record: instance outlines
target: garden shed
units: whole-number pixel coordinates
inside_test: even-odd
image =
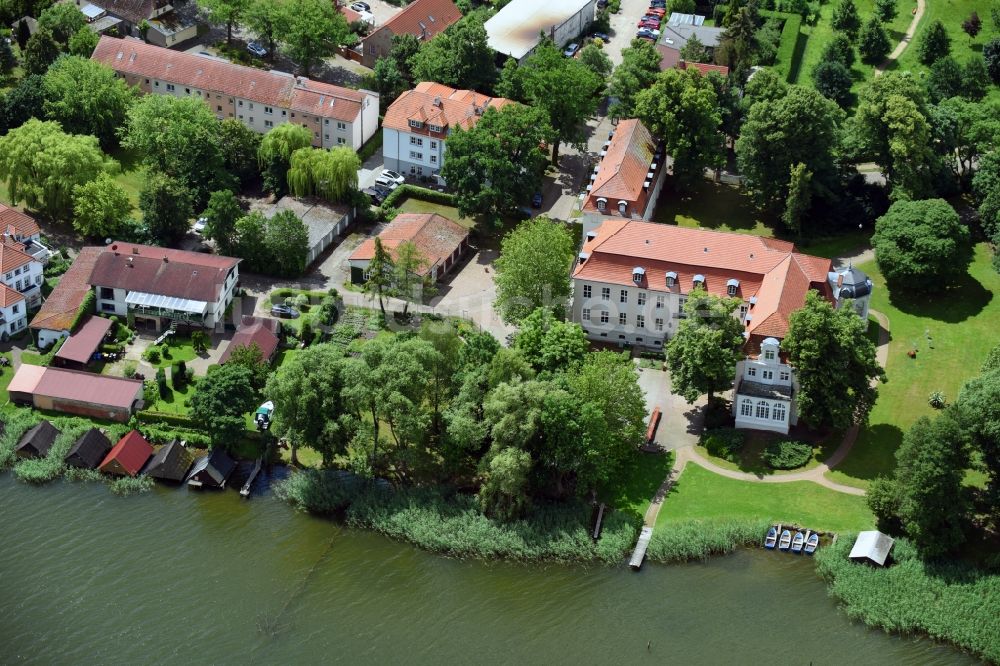
[[[15,452],[18,458],[32,458],[43,457],[47,455],[60,431],[53,426],[50,422],[43,420],[24,434],[15,447]]]
[[[199,459],[195,462],[187,481],[188,485],[195,487],[203,487],[224,488],[227,481],[232,474],[236,467],[236,461],[232,458],[221,448],[214,448],[210,454]]]
[[[144,474],[160,480],[179,482],[183,481],[192,463],[193,457],[181,441],[175,439],[168,444],[161,447],[149,461],[143,470]]]
[[[113,475],[134,477],[138,475],[143,467],[153,454],[153,446],[136,430],[132,430],[121,439],[111,450],[100,465],[100,471]]]
[[[94,469],[106,458],[112,447],[111,443],[105,434],[96,428],[91,428],[74,443],[64,460],[67,466],[85,469]]]
[[[60,367],[82,370],[89,364],[93,356],[99,349],[113,323],[109,318],[90,316],[76,332],[72,333],[55,354],[53,360],[53,364]]]
[[[848,557],[854,561],[866,561],[879,566],[885,566],[886,562],[894,543],[893,539],[879,530],[860,532]]]

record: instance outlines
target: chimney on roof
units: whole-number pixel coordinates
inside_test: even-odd
[[[132,250],[132,254],[137,255],[139,254],[139,250],[137,247],[133,247]]]
[[[436,107],[442,107],[442,101],[440,96],[435,96],[433,100],[433,105]]]
[[[163,262],[165,263],[169,263],[168,257],[166,256],[163,257]]]

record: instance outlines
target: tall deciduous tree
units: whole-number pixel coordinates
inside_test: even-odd
[[[721,168],[723,161],[723,135],[720,129],[722,120],[718,100],[711,82],[694,69],[682,70],[671,69],[662,72],[650,88],[639,93],[636,99],[636,115],[648,125],[652,132],[663,139],[667,153],[673,158],[673,175],[681,187],[688,187],[701,180],[705,168]]]
[[[945,288],[967,272],[971,258],[968,230],[950,204],[941,199],[895,202],[885,215],[876,221],[872,242],[879,267],[890,287],[918,291],[936,291]]]
[[[400,71],[396,60],[391,57],[379,57],[373,70],[371,85],[379,93],[380,105],[383,112],[402,92],[408,88],[408,84]]]
[[[357,172],[361,165],[360,159],[354,151],[345,146],[331,149],[301,148],[292,153],[287,177],[289,189],[294,196],[318,196],[332,202],[343,202],[358,186]]]
[[[309,249],[308,229],[301,219],[288,209],[275,214],[268,222],[265,242],[274,264],[272,269],[267,273],[283,277],[298,277],[304,272]]]
[[[414,242],[405,240],[396,247],[394,259],[393,287],[397,296],[404,300],[403,316],[407,314],[410,302],[418,302],[431,295],[434,287],[430,274],[426,271],[429,267],[429,262]]]
[[[85,236],[102,240],[109,238],[120,238],[129,225],[129,220],[132,210],[132,205],[124,188],[116,182],[112,176],[106,173],[101,173],[94,180],[75,186],[73,192],[73,226],[80,233]]]
[[[520,516],[527,508],[530,502],[528,495],[528,481],[533,462],[529,453],[509,446],[490,458],[483,471],[484,481],[477,496],[480,508],[486,515],[503,520],[511,520]]]
[[[583,361],[588,348],[588,344],[585,333],[579,324],[563,321],[554,317],[550,309],[541,306],[521,321],[514,345],[523,355],[536,371],[561,372],[579,366]]]
[[[592,42],[581,49],[578,56],[579,60],[593,72],[599,76],[601,80],[601,84],[597,92],[604,86],[604,82],[612,71],[613,65],[610,59],[606,54],[603,48]]]
[[[957,413],[966,433],[970,435],[973,444],[980,453],[988,481],[987,488],[988,499],[994,515],[1000,514],[1000,457],[1000,369],[985,369],[982,374],[966,383],[960,391],[956,404]]]
[[[842,108],[848,107],[852,99],[851,89],[853,82],[849,69],[839,61],[833,60],[821,60],[813,70],[812,75],[814,87],[820,94],[834,102]]]
[[[575,252],[572,237],[564,224],[540,216],[521,224],[503,239],[500,254],[495,265],[497,297],[494,305],[506,323],[518,323],[538,307],[549,307],[557,317],[562,317],[570,291],[569,270]]]
[[[542,148],[545,138],[550,135],[547,116],[542,110],[521,105],[507,105],[500,110],[488,108],[476,125],[466,131],[457,126],[449,135],[447,160],[441,170],[441,175],[456,193],[459,210],[463,216],[484,215],[496,222],[522,205],[540,186],[546,163],[546,156]]]
[[[660,72],[661,57],[652,44],[646,40],[634,39],[628,47],[622,49],[622,62],[614,70],[611,80],[609,94],[615,100],[609,109],[609,115],[620,118],[634,118],[636,96],[642,91],[652,86]]]
[[[884,371],[877,362],[875,345],[866,335],[867,322],[856,315],[852,308],[836,309],[814,290],[807,294],[805,306],[790,315],[788,332],[782,343],[782,347],[795,371],[799,384],[797,407],[800,419],[813,428],[845,428],[853,424],[865,422],[878,394],[873,380],[885,380]]]
[[[935,20],[922,32],[917,47],[918,56],[921,62],[926,65],[931,65],[938,59],[947,55],[950,51],[950,38],[941,21]]]
[[[117,145],[117,131],[125,122],[127,112],[137,97],[137,89],[130,87],[108,67],[100,63],[78,56],[66,56],[61,58],[50,67],[44,76],[45,112],[48,118],[59,122],[65,131],[76,134],[89,134],[97,137],[104,148],[111,148]]]
[[[269,131],[262,139],[258,153],[258,161],[264,177],[265,188],[279,198],[287,191],[287,175],[292,154],[299,149],[311,146],[312,137],[308,129],[294,123],[282,123]]]
[[[753,196],[762,206],[776,206],[787,201],[789,193],[789,175],[796,164],[804,164],[806,170],[812,173],[811,186],[813,194],[826,196],[837,180],[836,158],[840,143],[839,124],[843,115],[834,103],[820,95],[817,91],[799,86],[791,86],[786,95],[777,99],[760,101],[753,105],[736,143],[737,161]]]
[[[321,59],[332,54],[338,46],[348,46],[356,42],[356,36],[351,32],[346,20],[328,0],[287,0],[285,5],[287,24],[281,40],[285,45],[287,54],[299,67],[303,76],[309,76],[312,69]]]
[[[389,57],[394,60],[401,75],[406,82],[411,85],[415,82],[411,64],[412,59],[420,49],[421,43],[418,36],[408,33],[397,35],[393,35],[391,42],[391,47]]]
[[[694,63],[707,63],[711,61],[708,50],[695,33],[691,37],[680,50],[680,57],[687,62]]]
[[[194,213],[194,197],[192,192],[183,182],[164,173],[155,172],[150,174],[145,185],[139,196],[139,207],[143,215],[143,222],[150,236],[163,243],[168,244],[175,241],[186,233]]]
[[[800,162],[791,168],[785,209],[782,215],[782,221],[788,229],[801,237],[801,224],[804,214],[808,211],[811,204],[812,196],[811,186],[812,174],[806,167],[806,165]]]
[[[212,447],[234,448],[246,430],[245,417],[256,405],[258,394],[253,388],[251,371],[244,366],[226,364],[210,368],[206,376],[199,380],[189,401],[190,414],[193,419],[205,426],[209,433]]]
[[[59,57],[59,46],[49,30],[39,29],[30,37],[24,50],[22,62],[25,72],[30,75],[35,74],[40,75],[45,73],[50,65]]]
[[[19,83],[0,97],[0,135],[12,129],[19,127],[32,118],[44,119],[43,105],[44,101],[43,78],[38,75],[27,75]]]
[[[31,119],[0,138],[0,177],[6,184],[10,200],[15,203],[22,202],[28,207],[38,210],[55,219],[67,219],[71,212],[73,191],[76,186],[89,182],[102,173],[115,171],[118,166],[101,152],[96,138],[90,136],[70,135],[63,132],[58,123]]]
[[[45,9],[38,17],[38,29],[49,31],[54,39],[62,45],[66,45],[71,36],[86,25],[86,18],[75,3],[57,3]]]
[[[245,186],[258,179],[260,173],[257,165],[258,153],[262,140],[262,136],[234,118],[228,118],[220,122],[219,129],[220,149],[225,170],[239,179],[240,184]]]
[[[254,34],[268,51],[267,58],[273,60],[275,52],[283,34],[287,31],[289,18],[288,14],[285,10],[283,0],[251,0],[243,13],[243,21],[250,32]]]
[[[989,75],[994,84],[1000,84],[1000,37],[995,37],[986,43],[983,48],[982,54]]]
[[[199,6],[205,13],[209,22],[216,24],[225,24],[227,43],[232,43],[232,28],[241,21],[250,4],[250,0],[200,0]]]
[[[205,236],[216,241],[220,250],[224,255],[232,252],[236,244],[236,223],[244,214],[234,193],[230,190],[220,190],[211,193],[208,203],[203,215],[206,219]]]
[[[552,164],[558,164],[559,148],[562,143],[581,144],[585,137],[585,122],[596,110],[598,100],[594,93],[600,84],[600,78],[578,60],[564,57],[559,49],[549,40],[544,40],[517,70],[526,100],[532,105],[544,111],[548,116],[548,124],[552,130],[549,140],[552,146]]]
[[[488,16],[484,11],[477,11],[467,15],[425,44],[408,60],[415,80],[439,82],[453,87],[483,91],[490,91],[497,79],[497,71],[494,62],[494,51],[488,44],[484,24]]]
[[[100,38],[98,34],[86,26],[77,30],[70,38],[68,44],[68,50],[70,54],[86,58],[91,56],[98,43]]]
[[[739,300],[712,296],[699,288],[690,293],[684,307],[685,318],[681,320],[676,334],[667,344],[667,362],[670,369],[672,381],[671,391],[692,403],[707,392],[710,402],[714,392],[725,390],[731,385],[744,342],[743,324],[733,315],[739,306]]]
[[[391,294],[394,272],[394,261],[382,243],[380,237],[376,236],[374,240],[374,253],[366,270],[368,275],[363,290],[370,295],[375,295],[378,299],[383,318],[385,317],[384,297]]]

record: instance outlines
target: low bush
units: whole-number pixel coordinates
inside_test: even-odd
[[[64,477],[67,481],[74,482],[103,482],[108,478],[96,469],[87,469],[72,467],[67,467],[64,473]]]
[[[706,406],[704,423],[707,430],[715,430],[725,428],[731,428],[734,424],[735,420],[730,410],[730,403],[723,399],[719,398],[715,398]]]
[[[389,194],[379,207],[384,210],[396,208],[397,204],[408,198],[412,198],[431,203],[449,206],[456,206],[456,201],[455,196],[451,194],[413,185],[405,184],[398,187]]]
[[[734,519],[730,520],[694,520],[657,526],[652,536],[646,555],[650,560],[660,562],[680,562],[705,558],[714,555],[732,552],[738,548],[761,543],[770,525],[769,521],[754,519]]]
[[[300,510],[322,515],[331,515],[344,509],[353,502],[365,487],[363,480],[352,474],[338,470],[306,470],[291,474],[288,478],[274,483],[272,488],[276,497],[290,503]]]
[[[710,455],[735,462],[739,451],[745,443],[746,435],[744,431],[731,428],[718,428],[711,430],[706,430],[702,436],[701,442]]]
[[[74,419],[55,424],[61,431],[53,443],[47,455],[42,458],[27,459],[17,462],[13,469],[14,475],[23,482],[38,484],[47,483],[61,476],[65,470],[64,458],[76,440],[86,432],[91,426],[90,422],[79,419]]]
[[[147,361],[149,363],[154,365],[159,363],[161,359],[160,351],[158,347],[152,346],[144,351],[142,355],[143,360]]]
[[[762,455],[763,462],[773,469],[786,470],[799,468],[807,464],[812,457],[813,450],[811,445],[796,441],[783,441],[773,443],[766,447]]]
[[[166,374],[165,369],[161,367],[157,369],[155,379],[160,399],[166,399],[168,396],[170,391],[167,385]]]
[[[950,641],[990,662],[1000,663],[1000,634],[997,630],[997,619],[1000,615],[1000,574],[979,569],[970,564],[955,560],[936,563],[922,561],[913,546],[905,538],[897,539],[891,555],[892,566],[878,568],[856,563],[847,559],[856,535],[842,535],[837,543],[820,549],[816,553],[817,571],[828,582],[831,594],[841,602],[850,618],[898,634],[925,633],[934,639]]]
[[[109,483],[109,487],[112,493],[119,496],[127,496],[151,491],[155,485],[155,480],[151,477],[144,475],[134,477],[121,477],[114,480]]]
[[[14,449],[24,433],[39,422],[39,418],[30,409],[20,409],[6,415],[4,419],[4,428],[0,438],[0,470],[10,467],[15,460]]]

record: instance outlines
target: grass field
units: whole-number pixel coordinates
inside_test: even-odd
[[[776,484],[757,483],[730,479],[714,474],[693,463],[687,465],[662,506],[657,521],[657,526],[697,519],[757,519],[796,524],[819,530],[841,531],[867,529],[873,525],[874,520],[865,503],[864,497],[840,493],[807,481]]]
[[[821,59],[824,49],[833,37],[835,32],[831,24],[832,16],[837,3],[833,0],[828,0],[821,5],[820,18],[814,26],[802,25],[802,36],[806,41],[796,76],[792,82],[812,87],[811,73]],[[912,19],[911,11],[916,5],[915,0],[897,0],[897,17],[886,27],[892,48],[898,44]],[[852,89],[856,93],[861,83],[872,79],[875,65],[860,62],[860,55],[851,70],[854,83]],[[854,0],[863,23],[869,19],[873,12],[874,0]],[[922,25],[927,22],[926,13]]]
[[[400,212],[411,213],[437,213],[465,227],[470,229],[474,228],[476,224],[476,219],[461,217],[456,207],[448,206],[408,197],[397,207]]]
[[[920,77],[926,75],[927,68],[919,62],[917,48],[922,38],[922,33],[936,20],[941,21],[951,39],[951,55],[961,63],[973,55],[981,55],[983,46],[1000,32],[990,19],[990,3],[983,0],[931,0],[926,3],[925,12],[912,43],[892,67],[917,72]],[[982,30],[973,41],[962,29],[962,23],[976,10],[982,21]],[[993,86],[993,96],[997,96],[997,88]]]
[[[167,398],[158,398],[154,406],[152,407],[153,411],[178,415],[187,416],[189,412],[187,401],[194,393],[194,383],[184,385],[180,390],[175,389],[168,371],[168,387],[170,388]]]
[[[996,334],[1000,320],[1000,301],[993,296],[1000,291],[1000,277],[991,266],[991,252],[986,244],[979,244],[968,277],[954,292],[937,296],[907,298],[889,292],[874,262],[858,266],[872,277],[875,286],[870,307],[884,313],[889,319],[891,336],[887,366],[888,382],[879,387],[879,399],[871,414],[869,426],[862,431],[849,457],[827,476],[839,482],[864,487],[874,477],[891,471],[895,465],[894,453],[901,442],[904,431],[919,417],[936,413],[927,403],[928,395],[934,390],[942,390],[950,402],[955,399],[963,383],[977,374],[989,350],[999,341]],[[907,350],[917,349],[916,358],[909,358]]]
[[[621,511],[631,510],[643,516],[656,492],[665,479],[673,463],[673,453],[657,454],[635,451],[617,479],[609,481],[608,486],[610,490],[602,494],[601,499],[606,501]]]

